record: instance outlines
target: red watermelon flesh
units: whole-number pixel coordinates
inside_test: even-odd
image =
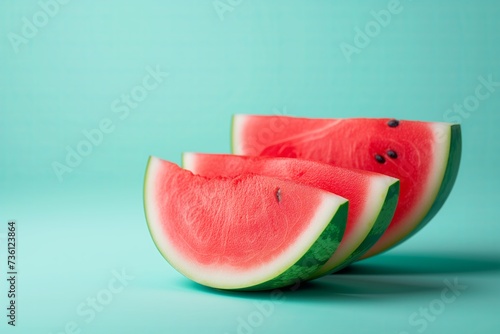
[[[461,151],[461,133],[459,124],[438,123],[411,121],[399,121],[392,119],[317,119],[273,116],[235,115],[233,121],[232,140],[234,154],[291,157],[316,160],[342,167],[361,169],[385,174],[400,179],[400,197],[394,217],[389,227],[382,237],[364,257],[380,253],[400,243],[425,225],[439,210],[448,196],[458,173]]]
[[[231,177],[247,174],[254,174],[280,178],[315,187],[337,194],[349,200],[349,211],[346,229],[341,243],[336,251],[323,267],[318,270],[311,278],[315,278],[338,270],[358,259],[380,238],[392,219],[397,202],[399,190],[399,180],[382,174],[364,171],[341,168],[324,163],[292,158],[280,158],[256,157],[221,154],[183,153],[183,167],[191,171],[195,174],[211,177],[216,177],[220,176]]]
[[[283,180],[261,176],[249,175],[233,178],[208,178],[194,175],[172,163],[155,157],[151,157],[146,171],[144,194],[144,205],[149,229],[156,246],[173,267],[186,276],[201,284],[215,288],[260,290],[286,286],[308,277],[328,260],[339,244],[345,229],[347,214],[347,201],[342,197],[314,188]]]

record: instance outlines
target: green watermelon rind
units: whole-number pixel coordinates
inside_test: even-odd
[[[296,284],[305,280],[328,260],[338,247],[345,231],[347,219],[348,207],[348,202],[346,201],[339,205],[336,211],[331,217],[323,230],[311,245],[301,256],[299,259],[283,271],[269,273],[269,280],[252,285],[240,288],[226,288],[222,286],[218,286],[213,288],[224,290],[250,291],[267,290],[280,288]],[[149,232],[158,251],[169,264],[183,275],[202,285],[207,285],[194,279],[187,274],[172,262],[159,245],[160,242],[151,228],[152,220],[148,215],[148,204],[147,187],[151,162],[153,157],[149,157],[144,178],[143,197],[143,201],[145,216]]]
[[[435,200],[431,208],[423,220],[427,222],[426,223],[434,217],[444,204],[451,192],[457,178],[460,165],[462,149],[462,141],[461,128],[459,124],[453,124],[450,128],[450,147],[448,159],[444,177]]]

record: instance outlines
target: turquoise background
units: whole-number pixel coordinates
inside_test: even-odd
[[[70,1],[45,18],[37,1],[0,1],[0,234],[0,308],[0,333],[71,333],[74,321],[81,333],[237,333],[240,320],[258,325],[239,332],[262,333],[499,333],[500,228],[498,218],[500,151],[500,85],[468,113],[448,111],[456,103],[473,103],[479,76],[500,82],[500,4],[496,2],[401,0],[398,14],[348,60],[341,50],[342,43],[354,44],[356,27],[374,26],[372,12],[388,9],[389,1],[215,1],[227,11],[218,14],[213,1]],[[180,163],[181,151],[229,152],[230,116],[234,113],[281,114],[317,117],[390,117],[436,121],[461,121],[463,129],[463,158],[457,183],[445,206],[427,227],[405,244],[381,256],[361,262],[345,272],[313,282],[296,291],[284,291],[284,300],[271,306],[270,314],[262,315],[254,302],[271,302],[271,293],[223,293],[200,287],[182,277],[164,261],[148,235],[142,207],[142,182],[147,159],[151,154]],[[5,235],[9,218],[18,221],[18,327],[12,328],[6,324]],[[103,119],[110,119],[114,127],[81,163],[59,180],[52,167],[53,162],[64,163],[67,145],[74,149],[85,138],[81,131],[97,128]],[[128,116],[113,112],[112,103],[141,84],[149,66],[170,73]],[[76,312],[81,304],[98,295],[109,303],[91,319]],[[467,286],[452,303],[439,302],[446,280]],[[108,283],[115,277],[114,269],[133,277],[120,292],[109,295]],[[14,48],[12,40],[23,38],[23,17],[39,23],[38,32]],[[420,309],[432,307],[428,319],[419,315]]]

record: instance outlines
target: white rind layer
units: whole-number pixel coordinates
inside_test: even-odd
[[[232,135],[232,137],[233,153],[239,155],[247,154],[243,149],[241,141],[239,136],[242,132],[241,129],[242,129],[245,122],[245,119],[249,116],[245,115],[237,114],[233,116]]]
[[[197,167],[196,160],[196,154],[195,154],[191,152],[184,152],[182,155],[182,167],[185,169],[190,171],[194,174],[198,174],[195,168],[196,165]]]
[[[156,177],[161,169],[161,159],[151,157],[147,168],[144,193],[144,203],[149,229],[156,246],[168,262],[176,269],[187,277],[201,284],[217,288],[228,289],[240,289],[254,286],[274,279],[295,264],[313,245],[328,225],[341,205],[348,201],[344,198],[321,190],[323,199],[310,222],[306,231],[300,235],[297,241],[283,250],[281,254],[272,261],[244,270],[230,266],[218,265],[205,265],[197,263],[186,257],[175,248],[167,235],[163,232],[162,224],[169,224],[161,221],[159,208],[155,205]]]

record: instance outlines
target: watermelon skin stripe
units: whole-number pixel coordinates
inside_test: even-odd
[[[462,148],[462,141],[461,128],[459,124],[453,124],[450,126],[449,145],[449,153],[443,178],[439,189],[432,205],[427,214],[423,217],[421,221],[414,229],[414,230],[403,238],[389,246],[383,250],[377,252],[365,254],[360,260],[385,252],[407,240],[414,235],[426,225],[438,212],[442,207],[450,194],[457,178],[460,164]]]
[[[294,265],[274,279],[258,285],[251,287],[234,290],[243,291],[270,290],[299,284],[304,281],[309,280],[312,274],[322,267],[335,251],[340,243],[345,230],[345,223],[347,219],[348,211],[348,203],[346,202],[340,206],[328,225],[317,240],[312,246]]]

